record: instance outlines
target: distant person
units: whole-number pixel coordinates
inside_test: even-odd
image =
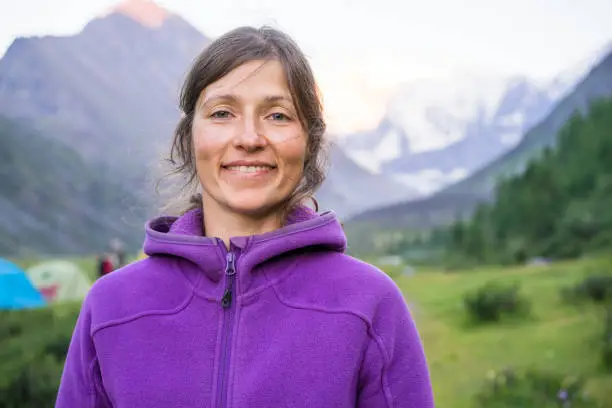
[[[97,263],[98,277],[101,277],[110,273],[115,269],[112,258],[109,254],[104,253],[104,254],[97,256]]]
[[[177,126],[170,156],[177,172],[190,182],[185,191],[199,191],[194,200],[181,201],[185,208],[174,216],[162,216],[147,223],[144,249],[148,257],[128,265],[95,284],[85,300],[67,356],[56,407],[174,408],[199,407],[272,408],[291,407],[430,408],[434,406],[428,368],[418,333],[400,289],[383,271],[345,254],[346,236],[334,212],[319,213],[306,205],[324,179],[324,120],[319,96],[309,63],[296,44],[285,34],[275,29],[242,27],[221,36],[197,57],[184,83],[179,106],[183,114]]]
[[[109,254],[104,253],[96,257],[98,277],[101,277],[113,271],[115,268],[112,258]]]

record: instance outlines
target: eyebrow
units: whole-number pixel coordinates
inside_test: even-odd
[[[267,96],[263,99],[268,103],[279,102],[283,101],[288,103],[293,104],[292,98],[282,95],[275,95],[271,96]]]
[[[231,94],[220,94],[222,95],[211,96],[213,97],[203,99],[200,105],[202,107],[212,102],[219,101],[226,101],[234,103],[237,103],[239,99],[235,95]],[[269,95],[264,98],[264,102],[268,103],[285,102],[293,105],[292,98],[288,97],[284,95]]]

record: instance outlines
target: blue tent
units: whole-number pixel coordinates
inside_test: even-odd
[[[46,306],[46,302],[40,292],[34,287],[24,271],[16,265],[4,259],[0,259],[0,309],[22,309],[27,308],[42,307]]]

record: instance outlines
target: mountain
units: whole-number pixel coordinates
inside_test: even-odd
[[[58,37],[50,36],[16,39],[0,61],[0,114],[12,119],[26,122],[36,131],[75,150],[86,163],[108,179],[115,180],[126,190],[142,192],[150,179],[156,177],[155,168],[169,147],[173,131],[180,114],[177,109],[179,88],[192,61],[211,40],[180,17],[168,12],[148,0],[129,0],[87,24],[80,33],[70,36]],[[371,174],[337,150],[329,177],[317,195],[322,208],[332,208],[343,218],[376,206],[396,202],[414,197],[412,190],[383,176]],[[151,192],[142,197],[152,210],[155,198]]]
[[[184,74],[192,60],[210,40],[177,15],[164,14],[163,25],[151,27],[134,20],[133,13],[115,12],[93,20],[77,35],[65,37],[17,38],[0,61],[0,113],[12,118],[25,120],[41,131],[54,137],[72,147],[87,160],[109,169],[119,176],[131,175],[137,180],[142,178],[147,166],[152,165],[161,148],[168,145],[174,124],[180,115],[177,109],[177,94]],[[143,0],[130,0],[128,4],[148,3]]]
[[[478,203],[491,199],[498,180],[522,172],[527,162],[538,155],[547,146],[554,145],[558,132],[575,112],[587,112],[590,103],[600,98],[612,96],[612,52],[610,52],[580,81],[570,93],[564,97],[544,119],[529,130],[517,145],[501,157],[473,174],[469,177],[426,198],[384,207],[360,214],[347,221],[347,225],[375,225],[382,228],[425,228],[450,222],[458,217],[468,215]]]
[[[349,217],[363,211],[364,208],[373,208],[403,201],[418,194],[415,190],[389,178],[372,173],[349,158],[343,150],[336,145],[332,145],[330,149],[330,166],[327,179],[316,195],[321,209],[332,209],[344,217]]]
[[[339,142],[350,157],[375,172],[389,176],[419,191],[421,196],[427,196],[472,174],[518,144],[525,133],[533,126],[544,118],[561,98],[569,93],[588,71],[612,50],[611,42],[560,73],[551,80],[536,80],[522,76],[498,77],[489,75],[459,74],[443,79],[422,80],[402,85],[389,102],[386,115],[376,129],[343,136]]]
[[[0,116],[0,226],[0,255],[25,256],[43,253],[78,254],[99,252],[107,248],[110,238],[119,238],[131,249],[138,249],[142,238],[142,224],[137,220],[142,217],[143,205],[133,193],[122,188],[116,181],[105,177],[85,162],[79,154],[62,143],[45,136],[25,124]]]
[[[419,189],[422,195],[427,195],[470,174],[518,143],[522,134],[547,113],[555,101],[548,96],[548,92],[525,77],[501,78],[470,75],[463,75],[444,79],[423,80],[400,87],[387,108],[387,114],[376,129],[342,139],[344,148],[350,156],[361,163],[370,161],[373,170],[393,177],[409,186]]]

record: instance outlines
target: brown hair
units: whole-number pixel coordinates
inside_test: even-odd
[[[313,195],[325,179],[327,159],[324,137],[326,127],[320,95],[310,66],[305,56],[296,43],[286,34],[278,30],[265,26],[260,28],[242,27],[231,30],[211,43],[194,61],[182,87],[179,105],[182,115],[176,127],[169,159],[171,167],[170,175],[178,175],[184,180],[174,204],[166,207],[174,207],[177,212],[182,213],[202,205],[201,195],[196,193],[198,184],[191,131],[196,105],[201,92],[209,85],[218,80],[240,65],[255,60],[277,60],[283,65],[288,85],[301,124],[307,131],[307,150],[302,179],[286,204],[285,215],[294,206],[309,198],[317,205]]]

